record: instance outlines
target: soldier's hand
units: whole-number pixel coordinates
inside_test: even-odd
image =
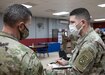
[[[63,66],[67,65],[68,63],[69,62],[63,59],[59,59],[58,61],[57,59],[57,63]]]

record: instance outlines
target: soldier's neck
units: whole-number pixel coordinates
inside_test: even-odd
[[[82,29],[81,34],[81,36],[84,36],[88,31],[90,27],[91,26],[87,25]]]
[[[18,38],[16,29],[8,26],[6,25],[4,25],[2,31],[3,32],[7,33],[8,34],[13,36],[14,37]]]

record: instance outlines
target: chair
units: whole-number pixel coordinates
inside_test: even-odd
[[[45,54],[46,52],[49,58],[48,47],[47,45],[44,46],[40,48],[37,48],[37,53],[41,54],[42,52],[44,56],[45,58]]]

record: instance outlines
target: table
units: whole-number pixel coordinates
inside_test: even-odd
[[[42,53],[45,54],[46,52],[49,58],[48,48],[47,45],[35,45],[33,46],[29,46],[29,48],[30,48],[36,52],[37,53]]]

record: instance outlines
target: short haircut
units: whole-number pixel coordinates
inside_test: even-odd
[[[85,19],[86,21],[90,23],[91,17],[90,19],[90,15],[87,9],[83,8],[76,8],[78,9],[74,9],[70,14],[70,16],[71,16],[75,15],[76,17]]]
[[[24,6],[20,4],[14,4],[10,6],[4,11],[3,18],[3,22],[8,25],[12,27],[13,27],[13,24],[14,26],[17,22],[21,21],[26,22],[28,21],[30,16],[32,17],[32,14],[30,10]]]

